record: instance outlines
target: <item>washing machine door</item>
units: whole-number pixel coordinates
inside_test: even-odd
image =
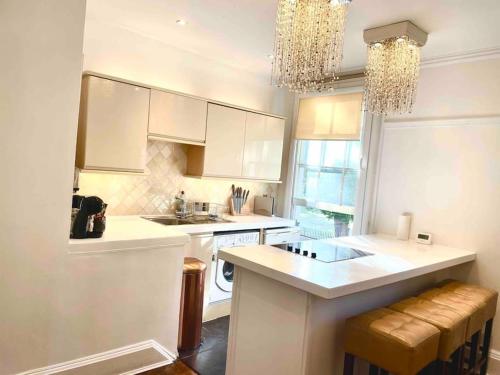
[[[234,272],[234,265],[231,263],[221,259],[217,259],[216,279],[215,280],[217,287],[226,292],[230,292],[232,291]]]

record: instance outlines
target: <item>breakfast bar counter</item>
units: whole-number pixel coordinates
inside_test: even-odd
[[[264,245],[220,250],[219,257],[235,265],[226,375],[241,375],[263,373],[308,375],[341,374],[343,363],[343,324],[346,318],[374,308],[385,306],[407,296],[412,295],[448,277],[459,277],[465,267],[475,259],[475,253],[467,250],[435,245],[417,244],[411,241],[400,241],[392,237],[383,235],[367,235],[334,239],[312,244],[306,256],[284,249]],[[326,261],[311,257],[311,249],[327,244],[333,252],[354,249],[367,255],[341,261]]]

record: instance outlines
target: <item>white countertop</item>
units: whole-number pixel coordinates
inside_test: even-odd
[[[346,237],[329,240],[333,243],[351,247],[373,253],[374,255],[343,261],[331,263],[326,263],[266,245],[243,247],[219,250],[218,256],[223,259],[239,266],[323,298],[331,299],[382,286],[448,268],[475,260],[476,255],[471,251],[443,246],[418,244],[412,241],[401,241],[386,235],[367,235],[361,236]]]
[[[106,229],[102,238],[72,239],[69,240],[69,253],[94,253],[146,249],[165,246],[182,246],[189,242],[189,236],[184,233],[177,230],[173,227],[161,226],[158,224],[145,220],[137,216],[108,216],[106,219]]]
[[[226,223],[194,224],[168,226],[152,222],[135,215],[128,216],[107,216],[106,229],[102,238],[94,239],[69,239],[69,253],[95,253],[145,249],[163,246],[182,246],[189,241],[189,234],[209,233],[219,231],[227,231],[282,227],[295,225],[294,220],[256,215],[244,216],[227,216],[223,218],[232,222]]]

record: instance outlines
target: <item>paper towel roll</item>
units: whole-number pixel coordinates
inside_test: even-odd
[[[411,214],[409,213],[404,213],[399,216],[398,222],[397,235],[397,239],[402,240],[408,240],[410,235],[411,218]]]

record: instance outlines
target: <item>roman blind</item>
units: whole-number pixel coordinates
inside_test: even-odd
[[[295,134],[295,138],[301,140],[360,140],[363,93],[352,93],[329,96],[323,96],[307,98],[300,98],[299,105],[298,117]]]

